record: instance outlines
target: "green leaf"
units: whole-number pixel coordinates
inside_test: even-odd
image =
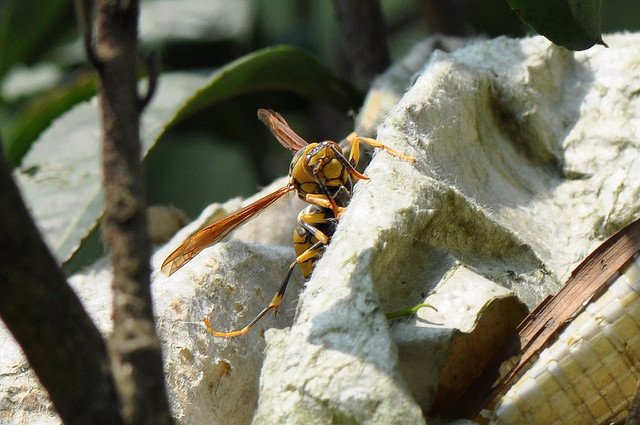
[[[600,17],[600,0],[507,0],[511,8],[515,10],[522,20],[529,24],[533,29],[553,42],[572,50],[585,50],[596,44],[606,45],[601,38]]]
[[[308,98],[321,100],[332,105],[340,110],[348,110],[361,102],[360,94],[350,86],[335,77],[329,69],[312,55],[302,50],[288,46],[277,46],[263,49],[237,60],[222,68],[212,77],[211,82],[195,95],[176,118],[181,119],[183,114],[189,115],[211,104],[212,97],[217,102],[245,93],[268,90],[293,92]]]
[[[0,2],[0,77],[2,77],[13,64],[30,62],[47,52],[52,46],[52,41],[58,33],[74,30],[75,26],[61,23],[73,20],[72,5],[71,0],[50,0],[46,1],[26,0],[6,0]]]
[[[88,99],[96,93],[97,77],[92,73],[87,73],[76,79],[72,85],[57,88],[36,97],[30,102],[22,113],[15,118],[5,130],[6,132],[5,144],[7,160],[14,166],[19,165],[21,160],[38,136],[58,117],[80,102]]]
[[[387,320],[389,320],[406,317],[415,315],[420,309],[425,308],[430,308],[437,312],[438,310],[433,306],[429,304],[422,303],[415,306],[394,311],[386,313]]]
[[[101,183],[99,110],[95,99],[79,104],[53,123],[41,136],[24,158],[21,167],[13,173],[29,207],[56,258],[63,264],[70,259],[103,214],[103,193]],[[291,47],[273,47],[248,55],[211,74],[197,73],[175,73],[161,76],[158,91],[142,117],[141,138],[145,154],[169,128],[204,108],[229,98],[254,91],[274,90],[289,91],[311,98],[323,100],[342,110],[354,107],[357,98],[351,89],[331,75],[329,70],[308,53]]]

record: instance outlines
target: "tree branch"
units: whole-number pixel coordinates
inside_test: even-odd
[[[385,70],[390,64],[390,58],[386,38],[384,21],[379,2],[375,0],[333,0],[334,6],[339,26],[347,42],[346,54],[349,60],[353,79],[356,84],[368,86],[373,78]]]
[[[4,157],[0,143],[0,232],[0,315],[22,348],[32,368],[47,391],[57,411],[65,424],[121,424],[115,387],[105,343],[75,294],[69,286],[31,219],[10,174],[9,167]]]
[[[95,56],[101,80],[99,95],[102,114],[103,136],[103,163],[105,198],[105,212],[103,222],[104,237],[110,254],[113,268],[113,308],[114,328],[111,347],[114,375],[121,402],[122,414],[126,424],[172,424],[165,388],[160,341],[155,331],[150,288],[150,244],[146,231],[145,205],[140,156],[139,118],[141,109],[149,100],[155,85],[154,71],[150,69],[150,87],[147,94],[140,100],[137,90],[137,36],[139,4],[137,0],[121,1],[97,0],[97,38],[95,43],[85,40],[85,46],[93,46],[94,52],[87,51],[88,57]],[[81,27],[91,27],[91,22],[82,22]]]
[[[155,93],[157,86],[157,82],[159,70],[159,60],[157,55],[154,51],[148,55],[146,60],[148,81],[147,90],[144,96],[140,97],[138,104],[139,110],[142,111],[148,104],[152,98]]]
[[[98,70],[101,70],[101,65],[98,60],[93,42],[93,25],[92,27],[93,19],[92,20],[93,12],[93,0],[74,0],[74,3],[76,15],[76,19],[79,24],[83,39],[84,50],[91,65]]]

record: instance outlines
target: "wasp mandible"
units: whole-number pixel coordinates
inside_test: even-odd
[[[328,141],[309,143],[291,129],[283,117],[275,111],[264,109],[258,109],[258,118],[265,124],[280,143],[294,153],[289,170],[289,183],[226,217],[202,229],[186,240],[165,259],[161,267],[162,272],[168,275],[173,274],[205,248],[218,242],[232,231],[289,192],[295,191],[299,197],[310,205],[299,213],[293,239],[296,259],[290,266],[278,290],[267,307],[260,312],[247,326],[237,331],[225,332],[216,331],[205,318],[207,329],[213,336],[230,337],[243,335],[272,308],[276,314],[282,300],[290,277],[296,265],[301,265],[304,278],[308,278],[334,232],[338,221],[351,199],[351,192],[355,181],[369,179],[355,169],[360,157],[360,141],[374,148],[384,149],[392,155],[414,163],[416,159],[400,153],[374,139],[359,136],[354,132],[345,138],[350,145],[349,158],[345,157],[339,144],[333,141]]]

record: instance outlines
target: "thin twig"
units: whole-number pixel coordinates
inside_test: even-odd
[[[374,77],[384,71],[390,64],[390,57],[386,40],[384,19],[380,5],[377,0],[333,0],[334,6],[338,22],[347,44],[346,54],[349,60],[349,66],[352,71],[352,78],[358,85],[368,85]]]
[[[101,66],[95,51],[93,36],[93,0],[74,0],[77,21],[80,27],[83,37],[83,46],[88,60],[92,66],[98,70],[100,70]]]
[[[147,57],[146,63],[147,69],[147,76],[148,80],[146,93],[141,97],[139,97],[139,111],[142,112],[146,107],[154,95],[157,88],[157,84],[159,71],[159,61],[158,56],[155,52],[151,52]]]
[[[101,81],[99,94],[102,116],[103,138],[103,164],[105,199],[103,226],[104,238],[110,254],[113,270],[113,309],[114,329],[110,347],[115,380],[121,401],[121,412],[126,424],[172,424],[164,383],[161,345],[155,330],[150,287],[150,244],[146,231],[145,203],[142,176],[140,138],[140,121],[141,103],[146,104],[154,93],[157,73],[152,62],[149,71],[149,90],[141,101],[137,89],[137,33],[139,5],[137,0],[118,1],[98,0],[97,15],[97,32],[94,51]],[[85,41],[85,46],[93,46],[90,42]],[[84,22],[83,29],[91,24]]]

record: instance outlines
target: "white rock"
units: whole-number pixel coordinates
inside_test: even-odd
[[[454,256],[486,277],[514,289],[531,307],[557,288],[580,259],[614,231],[640,215],[639,202],[638,126],[637,81],[632,66],[638,59],[638,34],[606,37],[611,49],[597,47],[576,55],[537,37],[521,40],[501,38],[469,46],[450,54],[435,54],[417,80],[379,128],[378,139],[419,159],[415,166],[381,153],[365,172],[372,180],[359,184],[331,244],[300,297],[299,310],[291,330],[269,332],[266,363],[261,376],[261,394],[254,424],[297,423],[302,419],[316,418],[319,424],[341,419],[362,423],[421,423],[421,412],[408,393],[394,346],[382,312],[400,301],[409,304],[410,295],[433,289],[442,276],[443,252]],[[491,298],[491,285],[481,293],[458,293],[464,305],[464,297],[475,297],[478,304]],[[447,351],[451,340],[434,331],[431,336],[444,342],[439,351]],[[423,388],[432,389],[439,374],[435,369]],[[434,360],[427,351],[423,368],[433,368]],[[430,394],[413,394],[413,399],[430,400]],[[470,309],[468,321],[476,320],[477,309]],[[597,99],[607,106],[603,111]]]

